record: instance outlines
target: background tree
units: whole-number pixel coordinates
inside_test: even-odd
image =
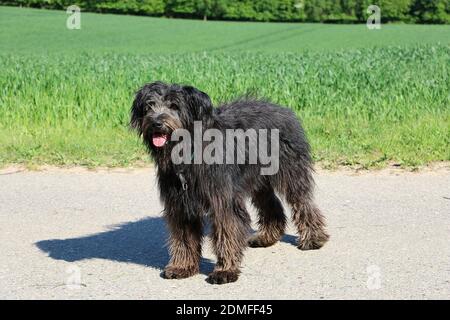
[[[223,16],[225,19],[238,20],[256,20],[256,13],[253,6],[254,1],[248,0],[228,0],[226,8]]]
[[[450,23],[450,0],[415,0],[412,6],[411,11],[411,16],[415,18],[418,22],[423,23]]]
[[[411,9],[412,0],[378,0],[378,6],[382,9],[381,17],[382,21],[405,21],[410,20],[409,13]],[[375,0],[375,5],[377,2]]]
[[[366,22],[369,15],[367,12],[367,8],[372,4],[376,4],[371,2],[374,2],[370,0],[355,0],[355,15],[358,22]],[[381,11],[383,12],[382,8]]]
[[[381,10],[381,20],[387,22],[446,23],[450,23],[450,0],[124,0],[120,1],[106,0],[0,0],[0,4],[59,9],[64,9],[70,5],[75,4],[81,7],[83,11],[106,12],[187,18],[199,18],[206,19],[257,21],[298,21],[321,22],[337,22],[341,23],[356,22],[364,23],[368,17],[367,8],[372,4],[379,6]]]
[[[356,15],[356,11],[357,3],[356,5],[357,0],[342,0],[340,1],[342,13],[341,17],[343,22],[352,22],[356,21],[357,17]]]
[[[226,5],[227,5],[226,0],[196,0],[195,9],[198,16],[203,18],[203,20],[207,20],[209,16],[210,18],[220,19],[223,15],[225,11]]]
[[[195,0],[166,0],[166,3],[165,12],[168,16],[177,17],[181,17],[190,18],[194,17],[196,8],[196,5]]]

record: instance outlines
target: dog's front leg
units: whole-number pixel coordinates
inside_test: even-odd
[[[217,263],[213,272],[208,276],[207,281],[213,284],[223,284],[237,281],[240,272],[239,268],[243,256],[243,252],[247,244],[247,239],[250,227],[250,217],[245,207],[245,203],[240,199],[235,199],[231,205],[226,208],[220,207],[215,207],[212,219],[212,239],[217,259]]]
[[[201,256],[202,228],[202,222],[200,218],[193,218],[187,222],[186,221],[182,221],[180,216],[172,215],[166,215],[166,218],[170,232],[169,245],[171,258],[169,263],[164,270],[163,276],[168,279],[180,279],[189,277],[198,273],[199,271],[199,263]]]

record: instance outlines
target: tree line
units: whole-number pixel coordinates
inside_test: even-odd
[[[304,22],[347,23],[358,23],[365,22],[370,14],[366,11],[369,5],[377,5],[381,10],[381,21],[387,22],[424,23],[435,24],[450,23],[450,0],[125,0],[121,1],[101,0],[26,0],[8,1],[0,0],[0,4],[51,9],[64,9],[73,4],[78,5],[82,11],[157,16],[198,19],[253,21]]]

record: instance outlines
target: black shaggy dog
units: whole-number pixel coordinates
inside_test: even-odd
[[[164,206],[164,213],[170,232],[170,247],[171,259],[162,276],[171,279],[187,278],[199,272],[204,217],[209,217],[212,228],[212,239],[217,260],[214,271],[207,278],[207,282],[219,284],[233,282],[238,279],[240,265],[245,247],[268,247],[279,241],[285,230],[286,220],[282,205],[275,192],[284,196],[292,211],[292,218],[299,234],[298,248],[302,250],[318,249],[328,240],[323,216],[313,201],[313,171],[309,146],[301,126],[294,113],[288,109],[262,100],[245,98],[214,108],[208,95],[190,86],[154,82],[143,86],[136,94],[131,111],[131,126],[138,131],[156,163],[159,189]],[[261,175],[261,163],[251,164],[247,161],[243,164],[224,163],[208,164],[174,164],[171,157],[171,151],[178,142],[171,141],[170,135],[178,129],[184,129],[194,134],[194,121],[201,121],[202,130],[214,128],[225,134],[225,129],[279,129],[279,168],[276,174]],[[259,232],[249,238],[250,218],[245,205],[246,198],[250,198],[258,213]],[[243,153],[250,153],[247,146]]]

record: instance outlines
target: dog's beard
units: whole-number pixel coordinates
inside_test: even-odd
[[[156,130],[152,128],[152,122],[148,120],[144,119],[142,126],[144,135],[144,139],[147,140],[148,144],[157,149],[161,149],[169,145],[172,133],[177,129],[182,127],[181,121],[178,119],[172,119],[165,120],[162,128]]]
[[[146,141],[147,145],[151,146],[155,148],[162,148],[166,146],[170,139],[170,135],[168,131],[154,131],[150,129],[151,125],[152,124],[148,121],[144,121],[142,125],[143,131],[144,140]]]

